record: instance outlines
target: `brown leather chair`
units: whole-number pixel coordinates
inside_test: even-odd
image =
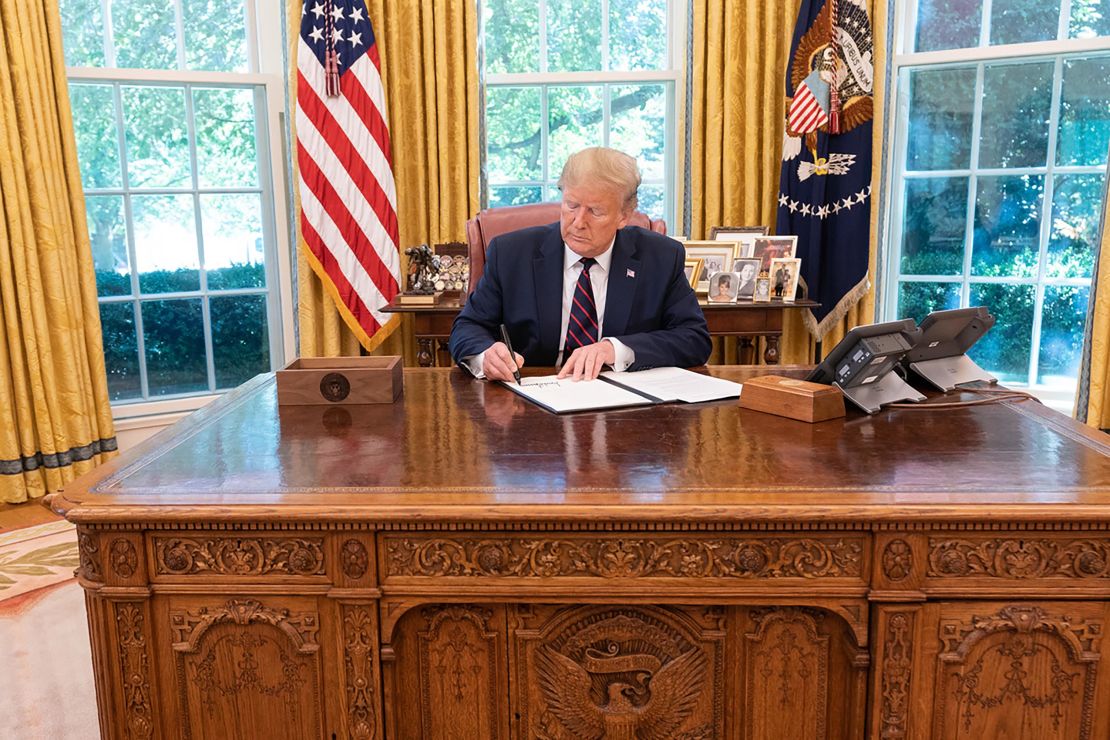
[[[484,270],[485,256],[490,241],[499,235],[527,227],[549,224],[559,220],[560,203],[539,203],[491,208],[480,211],[475,217],[466,222],[466,236],[468,244],[469,268],[469,291],[473,292]],[[652,220],[644,213],[636,211],[630,221],[631,225],[639,226],[666,235],[666,223],[662,220]]]

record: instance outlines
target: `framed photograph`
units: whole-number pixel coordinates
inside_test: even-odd
[[[736,235],[753,235],[766,236],[769,230],[769,226],[712,226],[710,233],[710,240],[733,240]]]
[[[714,272],[709,278],[708,301],[716,303],[731,303],[737,301],[737,289],[739,282],[739,275],[731,271]]]
[[[766,276],[761,276],[756,279],[756,285],[753,297],[753,302],[770,302],[770,278]]]
[[[710,275],[716,272],[730,271],[735,254],[735,248],[733,242],[717,241],[686,241],[684,245],[687,259],[701,259],[703,263],[696,288],[700,292],[708,291]]]
[[[737,301],[752,301],[756,287],[756,281],[760,273],[760,260],[752,258],[739,258],[733,260],[732,271],[738,275],[739,281],[737,292]]]
[[[703,267],[703,260],[701,259],[688,257],[685,261],[685,265],[684,269],[685,275],[692,288],[696,290],[698,281],[701,275]]]
[[[797,258],[771,258],[770,281],[771,294],[773,298],[789,302],[794,302],[798,284],[801,260]]]
[[[755,242],[759,235],[755,234],[749,234],[729,233],[724,235],[718,235],[715,241],[720,242],[728,241],[734,243],[735,258],[748,257],[752,257],[754,252]]]
[[[797,236],[778,236],[774,237],[757,237],[754,242],[754,252],[751,256],[761,260],[761,270],[770,271],[771,260],[777,258],[791,258],[795,256],[797,240]]]

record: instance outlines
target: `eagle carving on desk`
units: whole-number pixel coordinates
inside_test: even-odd
[[[625,670],[611,673],[598,667],[599,660],[592,661],[594,670],[589,671],[567,656],[549,647],[540,647],[535,654],[539,685],[551,713],[572,736],[586,740],[666,740],[675,737],[679,728],[695,708],[706,675],[707,659],[703,651],[691,649],[664,664],[652,655],[625,656],[612,659],[622,663]],[[605,687],[605,704],[598,705],[590,688],[599,683]],[[639,657],[641,665],[633,665]]]

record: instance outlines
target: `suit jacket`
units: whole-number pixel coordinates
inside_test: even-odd
[[[506,324],[514,350],[523,356],[527,365],[554,366],[559,350],[563,291],[564,245],[558,223],[503,234],[490,242],[482,277],[454,323],[448,346],[455,362],[479,354],[499,339],[499,324]],[[617,338],[636,353],[630,371],[662,366],[692,367],[704,364],[711,353],[711,340],[703,314],[684,273],[684,251],[679,243],[660,234],[631,226],[618,230],[614,243],[601,336]]]

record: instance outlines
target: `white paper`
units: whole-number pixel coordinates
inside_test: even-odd
[[[575,381],[569,377],[561,379],[554,375],[523,378],[520,386],[513,382],[506,382],[502,384],[516,393],[553,410],[557,413],[586,410],[651,404],[650,400],[640,395],[601,380],[585,380]]]
[[[617,373],[608,370],[601,374],[614,381],[667,402],[678,401],[693,403],[738,397],[742,388],[741,384],[673,367],[661,367],[642,371]]]

